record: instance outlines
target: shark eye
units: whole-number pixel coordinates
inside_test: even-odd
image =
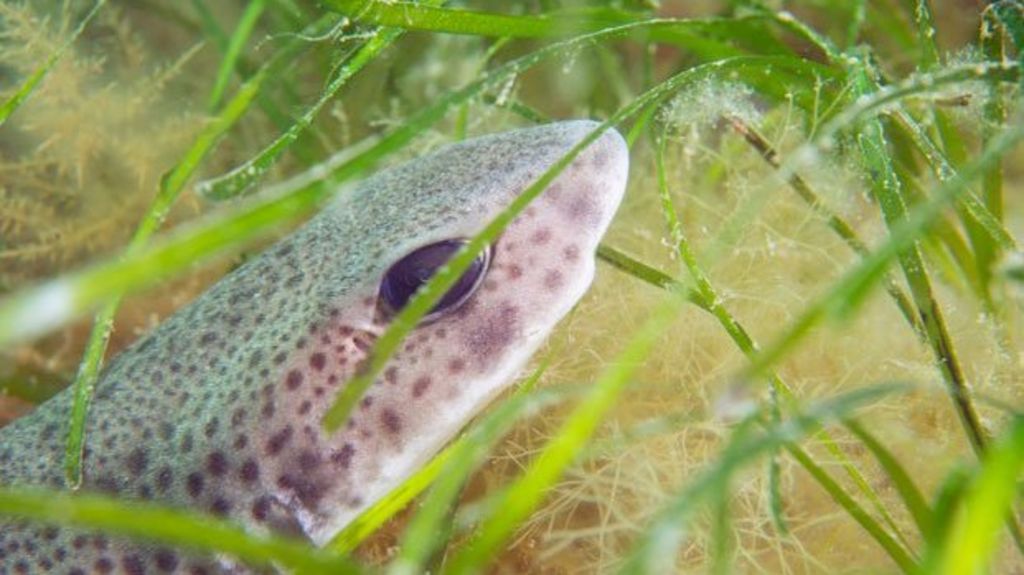
[[[400,311],[420,288],[457,252],[469,241],[464,239],[450,239],[420,247],[403,257],[389,268],[382,280],[379,292],[379,304],[388,315],[392,316]],[[471,297],[482,282],[490,262],[490,247],[478,255],[463,274],[427,315],[420,321],[428,322],[456,309]]]

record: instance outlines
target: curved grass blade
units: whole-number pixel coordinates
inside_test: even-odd
[[[126,258],[143,251],[150,238],[159,228],[195,170],[221,137],[230,129],[247,110],[260,89],[266,76],[265,72],[256,75],[246,82],[213,122],[207,125],[178,164],[162,178],[157,196],[137,228],[124,252]],[[94,325],[89,336],[83,358],[74,382],[74,397],[71,413],[64,461],[65,481],[70,488],[77,489],[82,481],[81,461],[88,410],[113,326],[114,317],[119,306],[122,291],[112,290],[105,293],[108,298],[94,318]]]
[[[804,451],[795,444],[791,443],[786,445],[786,449],[830,496],[876,541],[904,573],[912,573],[917,566],[915,558],[873,518],[820,466]]]
[[[868,253],[867,244],[860,239],[853,227],[837,214],[828,208],[800,175],[793,172],[788,181],[789,185],[805,203],[817,214],[825,220],[827,224],[847,245],[854,252],[862,257]],[[776,169],[781,168],[777,152],[758,130],[741,119],[734,117],[728,119],[732,125],[769,165]],[[909,298],[891,275],[887,273],[884,278],[885,289],[915,333],[923,336],[923,330]]]
[[[61,525],[70,525],[104,531],[209,553],[225,553],[255,567],[281,565],[303,574],[354,574],[363,572],[358,566],[343,557],[322,551],[302,542],[273,536],[260,536],[248,533],[234,524],[212,517],[144,502],[127,502],[96,494],[72,494],[53,490],[0,487],[0,516]]]
[[[930,278],[920,249],[915,239],[896,255],[915,303],[938,366],[956,405],[956,409],[973,448],[980,453],[984,448],[987,439],[968,391],[965,377],[946,326],[942,310],[935,298]],[[907,203],[903,189],[886,146],[886,135],[880,121],[874,118],[865,121],[858,130],[857,139],[861,156],[872,177],[872,191],[880,206],[887,227],[891,235],[894,228],[907,220]],[[855,93],[864,96],[879,89],[870,75],[868,64],[856,59],[851,70]],[[966,183],[962,188],[961,195],[967,191]]]
[[[641,22],[598,32],[551,45],[509,62],[425,109],[357,155],[344,162],[327,161],[270,190],[265,198],[183,230],[173,237],[130,256],[108,261],[16,293],[0,301],[0,345],[32,338],[67,322],[107,300],[110,293],[121,293],[149,285],[199,261],[218,255],[227,249],[266,235],[273,226],[283,224],[307,214],[333,193],[338,186],[393,151],[405,145],[421,132],[444,116],[448,110],[548,58],[597,40],[619,37],[633,29],[648,26],[652,22]],[[728,69],[759,68],[787,69],[810,76],[822,69],[821,65],[787,57],[747,57],[719,64]]]
[[[265,0],[253,0],[247,4],[235,29],[229,40],[212,88],[207,107],[212,111],[217,109],[227,87],[231,75],[237,64],[240,55],[263,11],[265,4]]]
[[[378,56],[380,52],[389,46],[400,36],[401,31],[392,29],[382,29],[375,32],[373,37],[362,46],[336,73],[315,103],[311,106],[282,134],[252,158],[222,175],[199,182],[196,186],[196,193],[206,198],[216,201],[222,201],[236,197],[251,189],[276,162],[282,153],[287,150],[310,125],[323,106],[334,98],[351,77]]]
[[[896,457],[879,441],[856,421],[851,419],[844,421],[845,427],[867,447],[892,481],[921,534],[925,535],[929,530],[934,520],[934,516],[926,500],[909,474]]]
[[[334,99],[339,91],[352,77],[380,55],[383,51],[394,43],[405,31],[398,28],[380,28],[374,32],[372,37],[336,71],[316,102],[305,111],[288,129],[251,159],[220,176],[196,184],[196,192],[204,197],[217,201],[233,198],[251,189],[274,164],[283,152],[287,150],[311,124],[325,104]],[[424,4],[439,4],[444,0],[432,0]]]
[[[788,446],[821,427],[823,422],[842,418],[889,395],[906,390],[906,386],[886,385],[858,389],[820,402],[780,422],[766,422],[764,432],[743,434],[737,433],[711,465],[691,481],[665,505],[636,543],[620,569],[620,573],[628,574],[672,572],[677,548],[684,536],[685,526],[700,504],[704,502],[742,466],[775,449]]]
[[[565,396],[548,390],[541,392],[523,393],[523,389],[529,389],[539,378],[542,372],[539,368],[520,392],[500,405],[453,446],[450,459],[444,464],[444,469],[403,534],[399,553],[388,569],[389,575],[411,575],[428,571],[431,558],[452,537],[453,523],[448,516],[471,472],[478,468],[498,440],[509,432],[513,424],[524,416],[534,414]]]
[[[11,114],[18,109],[23,102],[29,97],[37,85],[41,82],[80,35],[85,28],[106,2],[106,0],[97,0],[93,6],[61,46],[50,55],[45,62],[36,69],[22,84],[0,107],[0,127],[4,124]]]
[[[494,555],[520,522],[539,504],[548,489],[561,475],[565,468],[575,460],[580,448],[594,432],[605,414],[612,407],[634,371],[641,365],[653,346],[677,316],[685,300],[674,294],[668,294],[667,298],[658,306],[647,321],[630,339],[625,348],[609,365],[599,377],[578,407],[574,409],[557,433],[546,443],[535,460],[516,481],[491,500],[490,515],[482,523],[475,538],[452,559],[444,573],[455,575],[463,575],[480,571]]]
[[[965,166],[954,179],[940,185],[928,201],[917,206],[908,213],[908,217],[893,228],[887,241],[836,282],[829,291],[806,308],[804,312],[779,336],[759,353],[745,374],[748,379],[775,363],[809,333],[810,329],[826,318],[842,317],[848,314],[863,301],[871,287],[881,278],[889,264],[932,226],[948,204],[965,189],[967,183],[981,176],[983,172],[1000,159],[1024,138],[1024,125],[1010,125],[989,143],[977,158]]]
[[[995,13],[1007,32],[1018,53],[1018,63],[1024,67],[1024,9],[1018,1],[1012,0],[998,0],[998,1],[990,3],[990,7]]]
[[[840,449],[827,431],[821,430],[821,438],[830,454],[836,458],[861,492],[873,505],[876,511],[899,538],[899,542],[895,541],[876,520],[807,454],[797,446],[790,445],[785,447],[819,484],[876,540],[883,549],[890,550],[895,562],[899,562],[911,556],[901,545],[909,546],[891,515],[865,478]],[[605,250],[599,250],[599,256],[611,250],[611,260],[615,266],[654,286],[677,291],[685,289],[682,284],[665,274],[604,246]],[[721,306],[716,306],[720,309],[717,315],[725,315],[725,320],[720,319],[724,328],[749,359],[755,357],[756,345],[739,322],[732,318],[728,311]],[[720,300],[713,291],[707,296],[698,289],[690,292],[689,300],[711,313],[713,308],[704,302]],[[791,392],[783,380],[771,370],[767,374],[775,388],[791,403],[794,399]],[[603,260],[610,261],[606,255]]]
[[[933,550],[940,549],[952,528],[955,514],[962,501],[967,486],[972,478],[972,470],[959,466],[954,468],[943,480],[934,499],[934,516],[929,528],[923,535],[927,545],[925,559],[922,563],[923,566],[933,565],[936,560]]]
[[[1012,512],[1014,502],[1017,496],[1017,482],[1024,467],[1024,418],[1015,418],[1002,437],[985,455],[978,473],[966,487],[952,525],[944,541],[938,542],[929,550],[935,562],[924,565],[927,572],[943,574],[980,573],[986,572],[996,550],[1003,524]]]
[[[1006,32],[991,4],[983,11],[979,37],[979,43],[986,60],[995,62],[1004,61],[1006,57],[1004,46]],[[996,127],[1004,125],[1008,117],[1006,98],[999,83],[990,83],[983,111],[985,121],[982,132],[983,142],[987,142],[996,132]],[[1001,163],[988,171],[983,179],[983,195],[986,206],[1000,222],[1003,218],[1003,172]]]
[[[661,101],[687,83],[717,74],[725,74],[758,65],[792,69],[796,71],[811,69],[800,60],[776,57],[739,57],[695,67],[680,73],[649,90],[621,109],[611,118],[586,136],[519,195],[480,232],[475,236],[435,275],[418,291],[407,306],[403,308],[376,342],[364,370],[346,384],[325,414],[323,424],[328,433],[338,429],[346,420],[351,411],[382,370],[405,336],[451,287],[472,262],[531,201],[538,196],[577,155],[614,124],[620,122],[651,105]]]
[[[699,293],[704,301],[714,302],[709,311],[747,358],[755,356],[757,346],[747,331],[725,306],[697,261],[680,224],[672,197],[669,192],[663,164],[664,138],[661,145],[657,146],[656,162],[662,206],[671,240],[675,247],[676,256],[682,262],[695,285],[695,291]],[[908,543],[879,496],[827,432],[822,432],[824,442],[830,454],[836,458],[860,491],[873,505],[875,509],[905,547],[910,548]],[[781,416],[779,395],[793,403],[794,398],[791,389],[775,371],[770,371],[766,374],[769,381],[769,399],[772,418],[777,421]],[[769,506],[774,511],[781,509],[781,493],[777,490],[778,458],[772,453],[769,463]],[[835,498],[840,501],[851,501],[851,514],[865,519],[867,529],[871,535],[885,534],[881,527],[844,492],[840,489]],[[832,491],[835,484],[827,474],[815,473],[817,465],[807,456],[801,460],[812,474],[817,476],[825,489]],[[772,518],[780,532],[785,532],[786,528],[781,512],[775,512]],[[883,547],[890,546],[890,541],[878,540]],[[901,549],[896,549],[900,554],[905,555]]]
[[[350,15],[358,20],[384,26],[400,27],[404,29],[499,38],[555,38],[572,36],[640,22],[639,15],[616,10],[598,9],[564,12],[534,16],[447,9],[404,1],[354,0],[327,0],[323,3],[330,9]],[[720,59],[752,52],[741,49],[736,45],[752,44],[757,47],[756,54],[791,55],[792,50],[771,35],[764,25],[773,21],[761,14],[749,16],[728,18],[646,20],[652,25],[634,31],[630,36],[642,42],[664,42],[686,48],[706,59]]]
[[[777,177],[787,181],[809,160],[817,157],[837,141],[841,132],[860,122],[876,117],[890,106],[915,95],[931,93],[940,86],[949,86],[977,80],[996,82],[1016,82],[1020,75],[1020,67],[1015,63],[1003,62],[949,67],[940,72],[912,77],[903,81],[883,88],[863,97],[855,99],[850,105],[825,114],[826,120],[809,141],[795,149],[777,171]],[[755,195],[722,225],[717,237],[705,251],[704,258],[713,259],[721,256],[731,247],[741,231],[751,224],[752,218],[760,212],[771,195],[763,193]]]
[[[372,506],[332,539],[327,547],[342,554],[351,551],[432,484],[436,484],[431,492],[460,474],[471,472],[477,459],[467,460],[467,449],[471,453],[483,452],[480,456],[486,455],[485,445],[489,445],[525,413],[529,414],[561,398],[551,393],[528,394],[547,366],[546,362],[532,374],[517,391],[515,396],[504,402],[478,422],[472,425],[471,429],[446,448],[401,485]],[[408,534],[424,512],[421,510],[407,529],[405,539],[410,539]],[[417,537],[412,540],[412,546],[424,545],[428,540]],[[407,545],[401,545],[401,556],[408,557]],[[426,532],[435,536],[441,529],[433,529]],[[436,497],[433,493],[427,501]],[[422,507],[430,505],[426,501]]]

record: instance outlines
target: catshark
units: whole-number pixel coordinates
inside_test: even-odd
[[[89,414],[83,462],[83,489],[195,509],[234,521],[253,532],[296,535],[322,546],[358,515],[416,471],[515,378],[536,348],[588,289],[594,274],[594,252],[622,198],[629,168],[626,143],[611,129],[588,146],[505,230],[410,333],[341,428],[329,435],[319,422],[339,392],[362,367],[374,343],[409,298],[459,249],[598,124],[590,121],[569,121],[466,140],[377,174],[333,199],[309,222],[234,271],[113,359],[101,375]],[[202,573],[248,573],[248,568],[231,560],[87,530],[0,518],[0,573]],[[72,393],[65,391],[0,431],[0,485],[64,488],[63,461]]]

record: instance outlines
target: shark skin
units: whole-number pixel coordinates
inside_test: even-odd
[[[611,129],[590,145],[515,219],[491,247],[484,275],[464,300],[420,323],[409,335],[340,430],[328,435],[319,423],[338,392],[356,372],[391,319],[381,301],[381,282],[394,264],[421,247],[475,235],[541,174],[599,124],[588,121],[569,121],[466,140],[378,174],[336,198],[305,225],[237,269],[112,360],[101,375],[89,417],[84,459],[84,490],[190,508],[233,520],[252,532],[296,535],[322,546],[355,517],[417,470],[515,378],[536,348],[588,289],[594,274],[594,252],[623,196],[628,170],[628,150],[621,136]],[[253,572],[231,560],[79,529],[0,519],[0,573],[186,573],[194,575]],[[72,395],[67,390],[0,430],[0,485],[63,487],[62,460]]]

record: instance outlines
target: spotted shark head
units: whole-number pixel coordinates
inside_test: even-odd
[[[512,222],[430,314],[415,327],[339,430],[327,433],[322,424],[324,413],[365,363],[377,339],[416,290],[468,238],[475,236],[544,172],[598,126],[592,122],[564,122],[465,141],[378,174],[339,196],[309,223],[243,265],[112,360],[100,378],[90,412],[83,458],[83,488],[200,510],[231,519],[256,532],[288,532],[324,544],[358,514],[409,476],[459,431],[490,399],[507,387],[542,340],[583,295],[594,275],[594,250],[621,200],[627,176],[627,149],[620,135],[610,130],[591,144]],[[28,542],[0,559],[0,565],[46,560],[56,570],[77,571],[121,565],[126,572],[142,572],[147,564],[165,572],[187,565],[193,572],[236,571],[231,559],[193,555],[111,536],[83,546],[84,533],[68,527],[42,534],[30,526],[0,523],[0,536]],[[0,431],[0,483],[59,486],[63,477],[61,464],[72,391],[66,391]]]
[[[357,514],[411,474],[511,382],[551,330],[585,293],[594,275],[594,252],[622,197],[628,170],[628,150],[622,137],[611,129],[587,147],[505,230],[424,320],[410,333],[340,431],[330,436],[308,431],[352,375],[393,316],[415,290],[467,239],[477,234],[540,176],[599,124],[587,121],[572,121],[489,136],[458,143],[378,175],[340,198],[309,226],[311,230],[294,250],[323,254],[316,246],[330,237],[339,247],[303,281],[314,288],[311,298],[327,310],[287,359],[281,376],[284,392],[275,403],[287,416],[267,427],[267,442],[289,435],[291,457],[280,458],[280,467],[270,475],[277,498],[293,509],[307,535],[319,544],[325,542]]]

